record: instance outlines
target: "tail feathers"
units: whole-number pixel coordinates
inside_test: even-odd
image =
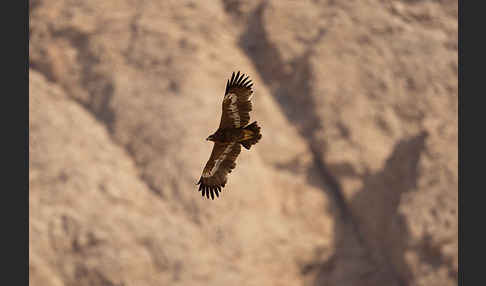
[[[260,128],[257,124],[257,121],[254,121],[254,122],[245,127],[245,129],[250,130],[257,134],[260,133]]]
[[[245,127],[245,129],[252,131],[254,134],[252,138],[241,142],[241,143],[245,148],[249,150],[251,146],[255,144],[260,140],[262,136],[260,132],[260,129],[262,129],[258,126],[256,121]]]

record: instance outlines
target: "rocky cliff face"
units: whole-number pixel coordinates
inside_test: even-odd
[[[457,1],[238,1],[53,1],[30,1],[30,172],[30,285],[451,285],[457,284],[457,199],[458,195],[457,146]],[[237,69],[250,75],[255,84],[253,119],[263,127],[263,139],[249,152],[242,152],[221,198],[212,202],[200,197],[195,185],[213,146],[203,139],[218,127],[221,101],[227,77]]]

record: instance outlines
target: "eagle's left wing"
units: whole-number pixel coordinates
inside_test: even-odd
[[[231,80],[228,79],[222,105],[222,114],[219,129],[230,128],[238,128],[246,126],[250,119],[249,113],[252,109],[251,99],[253,91],[251,88],[253,84],[252,83],[248,76],[246,76],[238,71],[236,75],[233,71]]]
[[[225,185],[227,181],[227,174],[231,172],[235,168],[236,164],[235,161],[241,150],[241,145],[237,142],[225,143],[215,142],[211,155],[197,184],[199,184],[199,191],[202,191],[202,196],[209,198],[209,194],[213,200],[215,193],[218,198],[221,190]]]

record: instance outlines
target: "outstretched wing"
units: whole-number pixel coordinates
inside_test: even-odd
[[[249,80],[249,76],[246,76],[238,71],[236,75],[233,71],[231,80],[228,80],[222,106],[222,115],[219,127],[220,129],[227,128],[238,128],[246,126],[250,119],[249,113],[252,109],[251,98],[253,93],[251,80]]]
[[[231,172],[235,168],[236,164],[235,161],[241,150],[241,146],[238,142],[224,143],[215,142],[211,155],[205,167],[198,183],[199,185],[199,191],[202,191],[202,196],[209,198],[209,194],[213,200],[215,193],[218,198],[221,190],[225,185],[227,181],[227,174]]]

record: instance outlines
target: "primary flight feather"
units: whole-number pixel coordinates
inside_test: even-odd
[[[209,159],[197,184],[202,195],[214,200],[215,194],[217,198],[227,182],[227,176],[236,166],[236,158],[240,154],[242,146],[249,150],[251,146],[257,143],[261,138],[260,128],[256,121],[248,125],[250,118],[249,112],[252,110],[252,105],[251,100],[253,92],[252,88],[253,84],[249,78],[238,71],[237,75],[233,72],[231,78],[227,82],[222,104],[222,114],[219,127],[215,133],[209,136],[206,140],[215,142]]]

